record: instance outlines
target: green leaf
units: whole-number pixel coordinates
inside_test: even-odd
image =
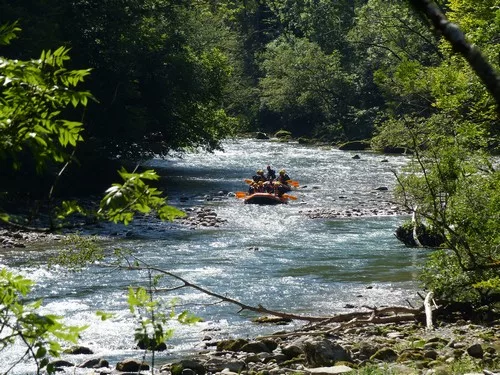
[[[8,24],[10,23],[0,25],[0,45],[9,45],[11,40],[17,37],[16,33],[22,30],[18,26],[17,28],[18,23],[16,20],[15,22]]]
[[[193,324],[202,321],[202,319],[201,318],[196,316],[188,311],[183,311],[177,318],[178,321],[183,324]]]
[[[98,311],[97,310],[96,315],[101,318],[102,321],[104,321],[115,317],[117,315],[113,313],[107,313],[102,311]]]
[[[45,347],[39,347],[37,351],[36,350],[35,358],[39,358],[37,359],[44,357],[47,353],[47,351]]]

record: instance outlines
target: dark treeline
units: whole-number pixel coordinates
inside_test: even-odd
[[[408,146],[407,141],[396,137],[405,121],[445,122],[470,121],[490,131],[495,104],[472,71],[432,29],[423,16],[413,10],[408,1],[352,0],[327,1],[323,0],[279,1],[270,0],[184,1],[168,0],[104,1],[82,0],[19,1],[1,1],[0,6],[1,22],[18,21],[22,30],[17,40],[2,49],[2,56],[20,59],[36,58],[43,51],[65,46],[70,48],[71,68],[92,68],[85,85],[98,101],[88,106],[84,115],[86,148],[112,156],[139,157],[201,147],[211,150],[219,147],[221,139],[240,131],[274,132],[280,129],[291,131],[294,136],[303,136],[330,142],[375,138],[376,147]],[[441,2],[449,18],[459,24],[487,56],[494,57],[498,48],[497,29],[491,26],[497,22],[493,0],[472,7],[472,1]]]

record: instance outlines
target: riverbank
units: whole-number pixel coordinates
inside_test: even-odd
[[[458,318],[455,322],[441,323],[433,330],[426,330],[423,324],[417,322],[380,324],[361,323],[352,320],[345,323],[316,324],[304,327],[299,332],[278,332],[274,335],[250,341],[244,340],[230,340],[218,342],[216,350],[193,359],[210,373],[222,372],[225,368],[235,373],[252,374],[412,374],[451,374],[456,375],[478,370],[499,368],[500,328],[497,321],[486,325],[479,325]],[[162,368],[170,371],[175,375],[179,375],[179,365],[175,363]],[[180,361],[180,367],[189,369],[190,363]]]
[[[314,323],[292,332],[279,331],[269,336],[252,339],[233,339],[216,341],[214,332],[208,332],[204,339],[206,350],[196,355],[162,365],[155,370],[161,373],[175,375],[203,375],[207,374],[242,375],[310,375],[358,374],[363,375],[432,375],[495,374],[500,367],[500,327],[497,321],[482,325],[458,318],[451,322],[437,322],[435,329],[428,330],[418,321],[400,323],[376,324],[352,320],[344,323]],[[112,374],[150,373],[150,364],[141,362],[139,358],[128,358],[112,366],[103,358],[94,358],[75,365],[69,360],[60,363],[60,369],[67,372],[72,366],[76,369],[107,365],[87,373]]]

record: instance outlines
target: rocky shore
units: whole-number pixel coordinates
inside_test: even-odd
[[[429,375],[495,374],[500,372],[500,322],[496,321],[486,325],[480,325],[460,319],[453,322],[439,323],[435,329],[428,330],[418,321],[402,323],[376,324],[367,323],[359,326],[354,322],[340,325],[336,323],[303,327],[300,331],[290,332],[278,331],[272,335],[251,340],[241,339],[214,340],[212,331],[204,339],[207,350],[191,357],[165,364],[153,371],[157,373],[176,375],[206,375],[213,374],[236,375],[282,375],[286,374],[305,375],[363,374],[380,375],[386,374]],[[69,361],[57,362],[57,366],[67,372],[70,368],[91,369],[89,373],[101,375],[151,373],[150,365],[137,359],[126,359],[111,367],[104,358],[93,358],[76,365]]]
[[[34,243],[44,241],[59,241],[64,238],[64,235],[52,233],[39,232],[31,231],[20,229],[2,229],[0,226],[0,248],[26,248],[27,244]]]

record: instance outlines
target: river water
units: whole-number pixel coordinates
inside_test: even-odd
[[[269,309],[304,315],[328,315],[351,312],[364,306],[407,305],[407,301],[418,301],[416,271],[426,251],[406,248],[394,237],[394,231],[407,217],[392,214],[391,193],[396,182],[392,170],[399,170],[408,160],[403,156],[382,155],[368,152],[349,152],[296,144],[243,139],[226,141],[223,152],[187,154],[182,158],[149,160],[147,165],[156,169],[161,176],[161,186],[168,195],[170,204],[183,209],[204,206],[212,208],[219,218],[228,221],[217,228],[191,228],[181,224],[139,220],[127,227],[119,226],[103,228],[117,234],[114,240],[103,243],[106,248],[127,249],[149,264],[167,270],[203,287],[253,306],[260,304]],[[2,252],[0,260],[3,265],[22,273],[36,282],[34,296],[44,298],[44,311],[64,316],[68,324],[89,324],[79,342],[113,363],[126,357],[140,358],[142,351],[134,349],[133,332],[135,322],[126,305],[126,292],[129,285],[147,285],[146,273],[105,268],[95,265],[77,273],[58,268],[46,269],[47,257],[60,250],[54,246]],[[196,290],[184,288],[162,296],[167,299],[177,298],[177,312],[186,309],[203,318],[204,322],[191,326],[171,325],[175,332],[168,351],[158,354],[157,361],[165,362],[204,348],[207,342],[225,338],[248,337],[296,327],[297,322],[278,327],[258,325],[250,321],[256,314],[240,312],[238,306],[222,303]],[[292,179],[299,181],[301,187],[292,193],[297,199],[285,205],[271,206],[246,205],[230,194],[236,191],[246,191],[244,179],[270,163],[276,171],[285,168]],[[344,213],[357,209],[390,213],[385,215],[312,219],[306,213],[326,208]],[[20,345],[0,353],[0,372],[21,351]],[[94,314],[98,310],[114,313],[114,319],[102,321]],[[14,373],[24,374],[30,371],[29,365],[21,364]],[[75,363],[81,362],[89,356],[72,356],[65,358]],[[165,287],[178,285],[173,280],[165,279]]]

